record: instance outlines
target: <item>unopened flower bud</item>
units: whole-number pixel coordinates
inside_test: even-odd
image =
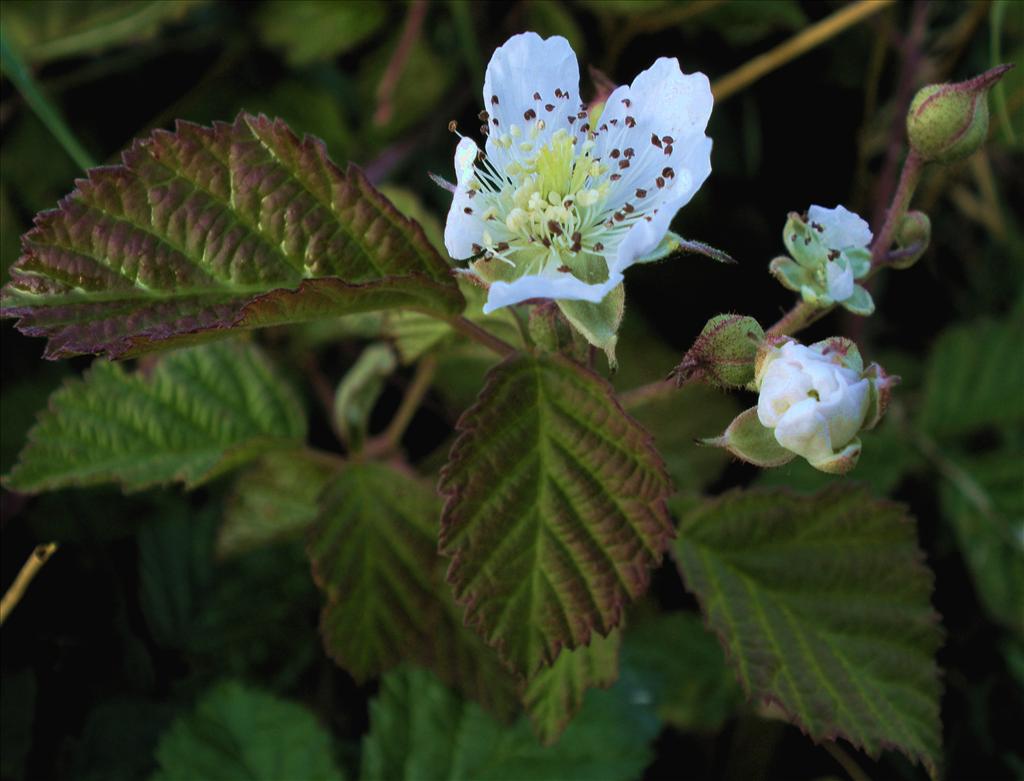
[[[765,335],[760,325],[752,318],[735,314],[722,314],[710,319],[693,345],[673,372],[678,385],[696,378],[720,387],[745,387],[753,381],[757,354]]]
[[[902,219],[896,229],[894,237],[897,249],[893,254],[888,264],[891,268],[900,269],[905,269],[914,265],[927,249],[930,241],[931,229],[930,219],[925,213],[918,211],[910,211]]]
[[[959,83],[924,86],[915,96],[907,114],[907,131],[911,148],[926,161],[952,162],[968,156],[981,147],[987,135],[989,118],[987,92],[1013,65],[1001,65],[973,78]]]

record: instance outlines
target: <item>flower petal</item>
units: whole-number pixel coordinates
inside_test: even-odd
[[[827,293],[831,299],[837,302],[842,302],[849,298],[854,292],[854,273],[845,257],[841,256],[833,260],[826,261],[825,267],[827,283]]]
[[[830,249],[842,250],[851,247],[866,247],[872,240],[873,236],[867,222],[858,215],[839,205],[832,209],[827,209],[817,205],[812,205],[808,211],[808,220],[822,226],[824,230],[820,237],[823,244]]]
[[[483,308],[484,314],[489,314],[499,308],[516,304],[529,299],[538,298],[588,301],[594,303],[598,303],[623,280],[622,274],[611,272],[607,281],[595,284],[587,284],[571,274],[551,269],[538,274],[524,276],[512,282],[497,281],[491,284],[487,300]]]
[[[479,151],[478,147],[472,139],[463,137],[457,146],[455,156],[455,165],[457,182],[452,204],[447,217],[444,236],[445,246],[450,256],[455,259],[462,260],[474,254],[472,248],[474,244],[480,245],[483,229],[483,222],[474,211],[467,186],[473,177],[473,163]]]
[[[487,67],[483,91],[484,107],[488,114],[489,134],[486,143],[486,154],[499,170],[529,154],[520,150],[519,144],[531,142],[530,129],[537,127],[538,120],[543,120],[543,127],[532,140],[535,148],[546,143],[555,129],[569,127],[567,119],[580,111],[579,68],[575,54],[567,40],[559,35],[544,39],[532,31],[512,37],[495,51]],[[507,146],[499,143],[499,139],[513,132],[513,126],[517,127],[520,135]]]

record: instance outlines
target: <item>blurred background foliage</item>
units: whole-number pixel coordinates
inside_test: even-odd
[[[62,546],[3,629],[1,776],[5,780],[56,778],[399,778],[402,755],[425,777],[824,778],[843,774],[834,757],[742,699],[715,643],[704,632],[671,566],[657,573],[651,595],[633,612],[617,686],[589,694],[584,710],[556,747],[542,751],[520,727],[504,730],[421,671],[402,670],[360,687],[322,652],[316,628],[320,604],[299,535],[270,546],[249,546],[258,518],[302,510],[300,496],[241,490],[230,477],[196,492],[76,490],[36,497],[2,493],[2,583],[9,584],[35,542],[60,539]],[[510,34],[528,29],[567,36],[581,59],[617,82],[627,81],[661,55],[717,79],[845,6],[842,2],[617,0],[398,3],[295,0],[231,3],[208,0],[6,0],[0,9],[4,42],[26,62],[41,89],[94,160],[112,164],[131,139],[179,119],[206,124],[248,111],[284,117],[296,131],[323,137],[335,161],[354,160],[438,241],[449,198],[425,174],[452,175],[450,119],[474,129],[486,60]],[[1024,775],[1018,727],[1024,718],[1024,349],[1024,233],[1024,67],[1017,67],[994,93],[990,144],[963,164],[928,170],[916,201],[934,225],[932,248],[912,271],[882,275],[873,287],[880,311],[868,321],[837,313],[812,328],[807,339],[843,332],[904,380],[885,426],[865,438],[865,453],[853,478],[911,505],[937,585],[934,600],[949,633],[939,659],[946,671],[943,713],[949,778],[1010,778]],[[711,119],[714,174],[673,225],[683,235],[723,248],[740,262],[730,267],[688,257],[631,271],[616,387],[627,389],[664,376],[711,315],[729,309],[772,323],[790,300],[766,273],[788,211],[843,202],[878,225],[902,154],[902,115],[911,94],[924,83],[967,77],[1002,61],[1024,61],[1024,4],[1001,1],[894,4],[720,100]],[[5,77],[0,95],[0,272],[5,277],[33,215],[68,193],[81,171]],[[751,481],[810,490],[832,478],[797,464],[762,474],[693,446],[693,438],[717,432],[746,399],[690,389],[635,412],[653,430],[679,490],[714,492]],[[342,377],[380,322],[364,318],[260,335],[312,409],[314,445],[335,449],[319,397]],[[2,472],[8,473],[46,396],[89,362],[43,363],[41,341],[20,337],[8,321],[2,327]],[[453,420],[475,395],[490,358],[471,346],[444,351],[434,389],[403,440],[412,459],[428,475],[443,462]],[[410,376],[405,367],[390,377],[371,420],[371,431],[385,424]],[[922,777],[899,757],[856,758],[872,778]],[[459,739],[480,755],[435,757],[423,743],[453,740],[450,718],[474,728]],[[435,338],[407,322],[399,352]],[[641,692],[659,696],[634,713]],[[507,758],[486,764],[487,751]]]

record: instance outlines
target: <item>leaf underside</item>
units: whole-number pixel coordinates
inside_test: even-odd
[[[123,153],[123,165],[93,169],[55,209],[37,215],[35,227],[23,237],[23,251],[0,298],[3,316],[19,318],[18,327],[24,334],[49,338],[45,356],[51,359],[101,351],[115,358],[212,338],[227,332],[394,307],[444,314],[460,312],[464,301],[445,263],[430,245],[418,224],[402,216],[352,164],[344,172],[329,160],[323,142],[311,137],[298,138],[283,121],[242,114],[232,124],[216,123],[211,129],[179,121],[174,132],[158,130]]]
[[[587,645],[594,630],[605,636],[621,622],[623,606],[646,589],[650,569],[659,563],[673,533],[664,503],[672,487],[648,434],[617,404],[609,385],[594,374],[564,358],[551,355],[515,355],[491,371],[477,403],[457,423],[459,435],[440,480],[440,492],[448,498],[442,516],[440,551],[452,559],[448,574],[457,600],[466,605],[466,619],[499,654],[510,668],[527,677],[555,661],[560,649]]]
[[[698,596],[710,626],[718,635],[745,689],[753,697],[778,704],[800,728],[818,741],[842,737],[873,755],[888,747],[897,748],[936,776],[941,755],[940,686],[935,657],[942,636],[929,601],[933,580],[915,540],[915,525],[900,506],[875,499],[863,488],[832,488],[807,498],[780,491],[735,491],[696,507],[682,517],[674,555],[688,587]]]
[[[298,447],[306,434],[306,421],[302,402],[257,346],[235,342],[223,342],[171,353],[161,358],[150,373],[126,371],[122,365],[98,359],[81,379],[72,380],[51,396],[48,409],[41,412],[17,464],[5,482],[8,488],[27,493],[117,481],[128,491],[179,480],[190,488],[269,451]]]

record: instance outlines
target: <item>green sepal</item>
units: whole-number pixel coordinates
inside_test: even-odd
[[[840,357],[840,362],[843,367],[860,373],[864,372],[864,363],[858,347],[853,341],[845,337],[836,336],[811,344],[809,348],[824,356],[836,355]]]
[[[780,256],[773,259],[769,265],[769,271],[784,287],[795,292],[800,292],[804,287],[808,287],[813,281],[811,272],[787,256]]]
[[[372,344],[365,349],[337,386],[334,402],[334,420],[339,434],[350,448],[358,451],[366,435],[370,414],[383,388],[385,379],[396,369],[397,360],[390,346],[383,344]]]
[[[719,262],[729,264],[736,264],[735,260],[725,252],[702,242],[687,239],[669,230],[662,240],[653,251],[637,259],[634,263],[647,263],[659,261],[675,253],[688,254],[699,254]]]
[[[557,300],[558,307],[572,326],[592,345],[604,351],[608,361],[609,367],[614,372],[617,368],[617,361],[615,353],[619,329],[624,313],[625,297],[624,284],[619,284],[598,303],[575,300]]]
[[[813,270],[821,266],[824,257],[824,253],[813,230],[797,212],[790,212],[784,228],[783,240],[787,250],[795,261],[806,269]]]
[[[778,443],[772,430],[762,425],[757,416],[757,407],[751,407],[736,417],[720,437],[701,440],[702,444],[726,449],[735,456],[746,462],[762,467],[775,467],[783,465],[794,459],[796,455]]]
[[[869,292],[863,287],[859,285],[854,285],[854,290],[851,296],[842,302],[842,306],[852,313],[862,316],[869,316],[874,312],[875,308],[874,302]]]
[[[708,321],[697,339],[673,372],[678,384],[697,379],[719,387],[734,388],[745,387],[754,380],[755,364],[759,349],[765,337],[762,327],[753,318],[736,314],[721,314]]]
[[[871,253],[869,249],[865,247],[855,247],[844,250],[842,254],[847,260],[852,269],[853,273],[855,279],[862,279],[868,274],[871,268]]]
[[[918,211],[910,211],[902,218],[894,234],[894,240],[897,247],[894,258],[888,261],[888,265],[892,268],[903,270],[909,268],[915,264],[928,248],[931,236],[931,226],[930,219],[925,213]]]
[[[842,475],[847,473],[855,467],[859,459],[862,447],[860,439],[855,437],[849,444],[840,451],[825,459],[817,462],[809,461],[810,465],[819,471],[831,474]]]

